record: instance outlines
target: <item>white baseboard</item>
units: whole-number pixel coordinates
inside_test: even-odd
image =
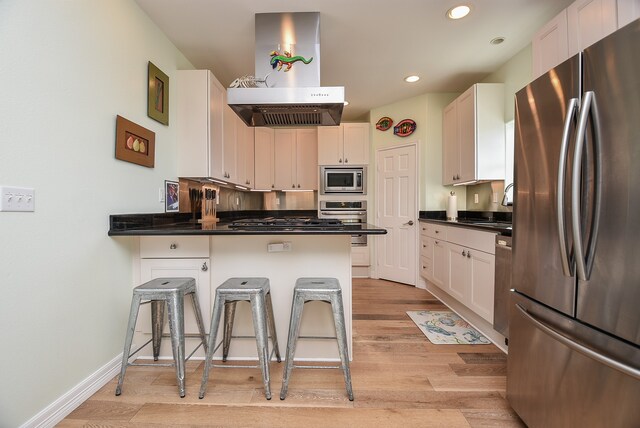
[[[29,428],[33,427],[44,428],[53,427],[63,419],[118,374],[121,368],[122,354],[119,354],[106,364],[41,411],[29,420],[24,423],[20,428]]]

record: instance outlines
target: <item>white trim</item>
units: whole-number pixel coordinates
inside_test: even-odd
[[[106,364],[52,403],[22,425],[21,428],[29,428],[33,427],[44,428],[53,427],[62,420],[92,395],[114,378],[120,372],[122,357],[121,353]]]

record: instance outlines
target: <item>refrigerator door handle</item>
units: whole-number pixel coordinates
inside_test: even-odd
[[[546,334],[573,350],[582,354],[587,357],[607,366],[635,379],[640,380],[640,370],[606,356],[559,333],[555,330],[537,319],[525,309],[516,303],[516,307],[521,313],[521,314],[537,328]]]
[[[564,124],[558,168],[557,189],[556,193],[557,197],[557,221],[561,260],[564,275],[571,278],[574,274],[572,267],[574,265],[570,261],[569,251],[567,247],[567,230],[565,222],[565,177],[569,147],[570,133],[573,119],[576,114],[579,102],[577,98],[570,98]]]
[[[587,281],[584,253],[581,229],[582,229],[580,204],[581,200],[581,186],[582,170],[581,165],[588,117],[594,92],[588,91],[584,95],[579,117],[576,136],[576,142],[574,154],[572,178],[571,191],[571,205],[572,227],[577,276],[579,280]]]

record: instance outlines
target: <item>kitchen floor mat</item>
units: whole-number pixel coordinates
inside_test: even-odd
[[[430,341],[435,344],[490,344],[491,342],[479,332],[456,314],[450,311],[434,311],[425,310],[421,311],[406,311],[409,316]]]

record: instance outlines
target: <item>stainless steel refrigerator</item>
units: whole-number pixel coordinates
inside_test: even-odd
[[[640,23],[638,19],[538,78],[516,94],[514,225],[513,230],[513,288],[510,312],[507,399],[524,422],[531,427],[640,427]]]

